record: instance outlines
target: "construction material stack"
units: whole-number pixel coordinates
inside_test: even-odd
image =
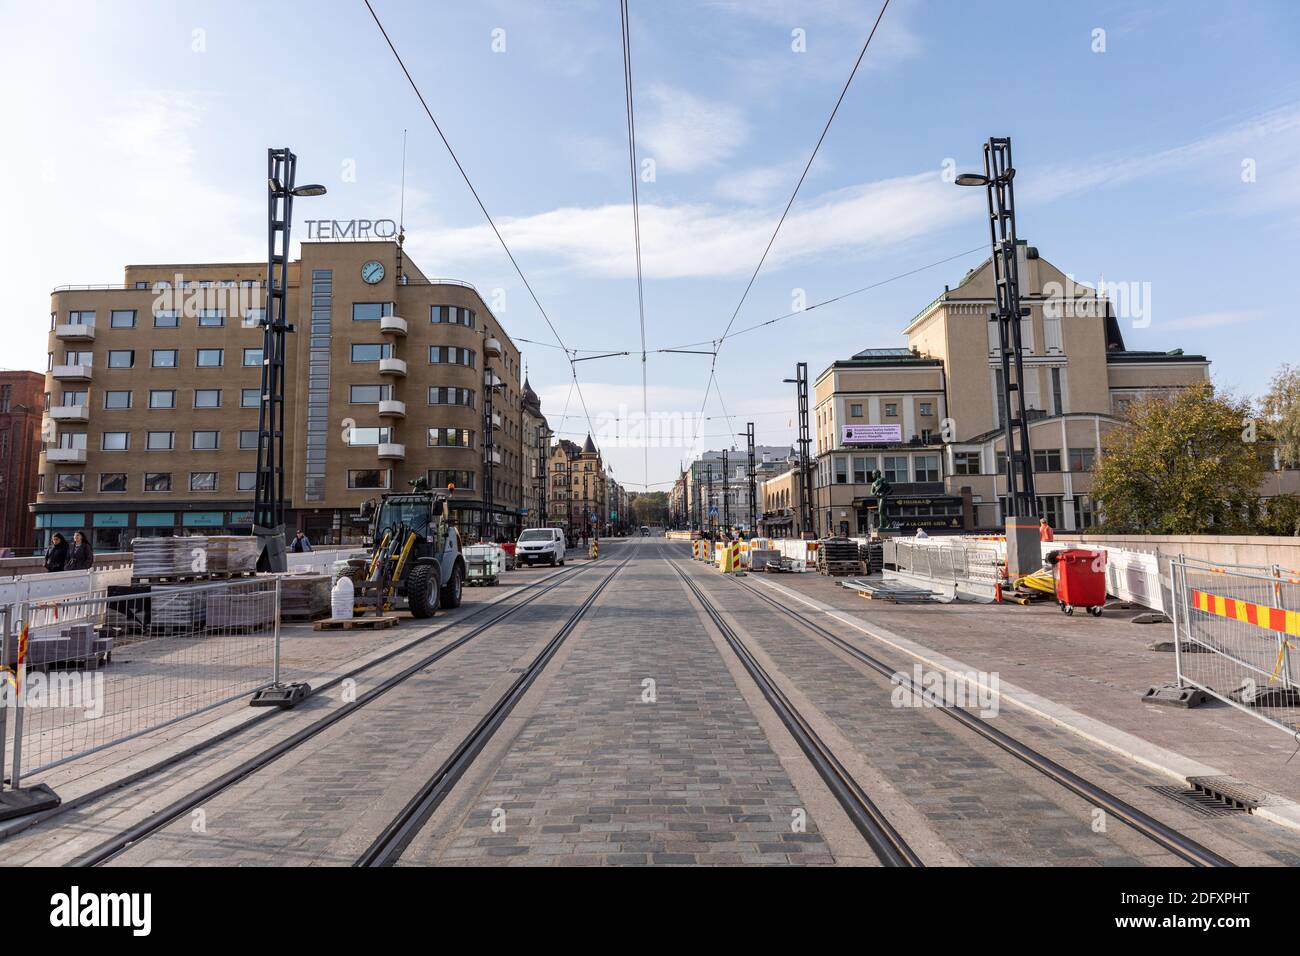
[[[820,541],[816,553],[816,565],[819,573],[827,576],[850,575],[860,575],[863,569],[862,562],[859,557],[857,542],[847,538],[827,538]]]

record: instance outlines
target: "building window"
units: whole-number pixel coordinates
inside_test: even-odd
[[[145,472],[143,480],[143,487],[145,492],[171,492],[171,473],[151,473]]]
[[[110,313],[110,328],[134,328],[136,324],[136,310],[112,310]]]
[[[1050,370],[1050,379],[1053,401],[1053,413],[1057,415],[1064,414],[1066,410],[1063,402],[1062,371],[1060,367],[1052,367]]]
[[[190,475],[190,491],[195,492],[215,492],[217,489],[217,472],[192,472]]]
[[[1069,458],[1070,470],[1084,472],[1092,470],[1095,462],[1095,449],[1091,447],[1069,448]]]
[[[153,368],[176,368],[178,352],[174,349],[158,349],[152,351],[151,363]]]
[[[62,405],[67,406],[72,406],[85,405],[87,401],[88,392],[84,390],[65,390],[63,393]],[[45,404],[49,405],[48,398]]]
[[[898,413],[898,405],[895,403],[886,403],[884,407],[884,415],[887,417],[897,417]]]
[[[242,388],[240,396],[240,406],[246,408],[260,406],[260,388]]]
[[[387,427],[353,427],[348,430],[347,444],[351,446],[374,446],[390,442],[391,430]]]
[[[65,352],[65,364],[70,365],[78,365],[91,366],[93,363],[93,352],[89,351],[83,351],[69,350]]]
[[[835,484],[848,484],[848,464],[847,459],[840,457],[835,457],[834,462]]]
[[[244,450],[253,449],[257,449],[259,432],[255,429],[249,430],[239,430],[239,448]]]
[[[354,343],[351,347],[351,362],[359,363],[377,362],[384,358],[392,357],[392,345],[385,343]]]
[[[132,405],[132,392],[128,390],[107,390],[104,394],[104,409],[109,410],[117,410],[130,409]],[[82,401],[76,402],[68,402],[67,397],[69,393],[65,393],[65,404],[84,404],[85,393],[80,393]]]
[[[862,404],[850,404],[850,417],[859,418],[863,416],[863,408]]]
[[[909,471],[908,458],[904,456],[883,456],[883,470],[885,479],[892,484],[897,483],[906,483],[909,479]]]
[[[263,365],[263,349],[259,347],[257,348],[244,348],[242,354],[242,363],[244,367],[254,367]]]
[[[101,436],[101,448],[105,451],[123,451],[129,449],[129,443],[130,433],[125,431],[114,431],[110,432],[103,432]]]
[[[242,492],[256,490],[256,472],[239,472],[237,478],[237,489]]]
[[[151,390],[149,396],[149,407],[152,409],[175,409],[175,390]]]
[[[83,326],[95,326],[96,314],[94,311],[70,311],[68,314],[68,324]]]
[[[127,489],[127,477],[126,473],[101,473],[99,477],[99,491],[102,493],[125,493]]]
[[[1093,527],[1095,520],[1093,506],[1089,496],[1085,495],[1075,495],[1073,500],[1074,522],[1075,530],[1082,530]]]
[[[223,310],[200,310],[198,317],[198,327],[220,327],[224,326],[225,314]]]
[[[377,404],[381,401],[389,400],[392,396],[392,387],[388,385],[351,385],[349,391],[349,400],[351,404]]]
[[[914,458],[915,480],[919,482],[940,482],[939,459],[937,455],[921,455]]]
[[[981,457],[979,452],[954,452],[953,461],[954,475],[976,475],[981,474]]]
[[[1117,398],[1114,399],[1114,406],[1116,415],[1120,417],[1126,417],[1129,413],[1132,405],[1130,398]]]
[[[56,475],[56,492],[61,493],[79,493],[84,491],[84,474],[80,473],[65,473]]]
[[[201,368],[217,368],[223,366],[224,356],[224,349],[217,348],[213,349],[196,349],[196,367]]]
[[[1060,472],[1062,468],[1062,458],[1060,449],[1033,449],[1033,466],[1035,472]]]
[[[933,416],[933,404],[928,402],[923,402],[919,404],[919,415],[923,417],[928,417]]]
[[[875,470],[875,457],[858,456],[853,457],[853,480],[855,484],[865,484],[869,479],[870,473]]]
[[[475,353],[469,348],[449,346],[430,346],[430,364],[452,364],[465,366],[471,368],[475,366]]]
[[[393,304],[385,301],[385,303],[353,303],[352,314],[353,321],[376,321],[385,316],[392,316]]]
[[[1036,499],[1039,516],[1047,519],[1049,525],[1054,529],[1059,529],[1063,527],[1063,496],[1040,496]]]
[[[431,322],[435,324],[453,324],[460,325],[470,328],[474,328],[474,313],[468,308],[444,305],[433,305],[431,309]]]
[[[192,450],[217,450],[219,447],[219,438],[220,432],[215,430],[201,430],[192,432],[192,442],[191,446]]]
[[[220,408],[222,389],[199,389],[194,391],[194,408]]]
[[[468,429],[446,428],[429,428],[427,442],[430,447],[453,447],[474,448],[474,432]]]
[[[132,368],[134,364],[134,350],[110,350],[108,353],[108,368]]]
[[[153,319],[155,328],[177,328],[179,325],[179,314],[177,310],[159,310],[154,312]]]
[[[386,489],[390,487],[390,476],[391,472],[387,469],[362,469],[348,471],[348,489]]]
[[[474,404],[474,393],[471,389],[451,387],[431,386],[428,391],[428,405],[461,405],[473,408]]]
[[[467,470],[431,470],[427,473],[431,488],[447,488],[449,484],[454,484],[457,489],[472,491],[475,487],[475,472]]]
[[[248,308],[245,313],[242,323],[244,328],[258,327],[264,322],[266,313],[265,308]]]
[[[152,431],[147,433],[147,448],[150,450],[171,450],[174,446],[174,433],[169,431]]]
[[[61,432],[58,437],[57,447],[61,449],[79,449],[84,450],[87,446],[87,434],[84,432]]]

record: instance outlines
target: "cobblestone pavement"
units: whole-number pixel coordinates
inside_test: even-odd
[[[637,557],[594,609],[540,695],[535,708],[463,816],[441,834],[409,848],[403,863],[706,864],[827,864],[833,858],[811,814],[802,833],[792,826],[795,812],[805,805],[658,547],[637,545]]]

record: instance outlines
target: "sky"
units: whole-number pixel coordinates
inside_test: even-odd
[[[302,239],[302,218],[398,218],[406,130],[405,249],[426,275],[473,282],[521,349],[553,431],[580,442],[593,429],[616,478],[631,490],[666,490],[693,448],[743,447],[745,423],[754,422],[758,444],[788,445],[794,437],[794,363],[808,361],[811,375],[865,347],[901,347],[907,321],[988,254],[983,191],[952,186],[951,172],[980,167],[982,144],[993,135],[1013,138],[1019,235],[1076,279],[1145,289],[1150,314],[1123,329],[1128,347],[1205,353],[1219,387],[1259,395],[1280,363],[1300,361],[1290,287],[1300,256],[1300,6],[1289,0],[957,4],[951,0],[892,0],[756,282],[736,307],[879,11],[877,0],[632,0],[630,29],[638,159],[648,407],[655,427],[643,430],[640,329],[619,18],[616,0],[482,0],[472,3],[371,1],[555,328],[554,334],[505,255],[361,0],[16,2],[0,1],[0,77],[9,146],[0,151],[5,367],[44,369],[50,289],[63,284],[120,283],[125,263],[264,260],[266,147],[290,145],[299,157],[299,182],[323,182],[329,194],[295,204]],[[714,356],[656,351],[668,347],[710,351],[736,316]],[[798,308],[866,288],[822,308]]]

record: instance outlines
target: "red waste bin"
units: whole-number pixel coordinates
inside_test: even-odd
[[[1081,549],[1069,549],[1055,553],[1054,576],[1056,597],[1063,613],[1071,615],[1076,607],[1085,607],[1092,616],[1100,616],[1106,597],[1106,552]]]

